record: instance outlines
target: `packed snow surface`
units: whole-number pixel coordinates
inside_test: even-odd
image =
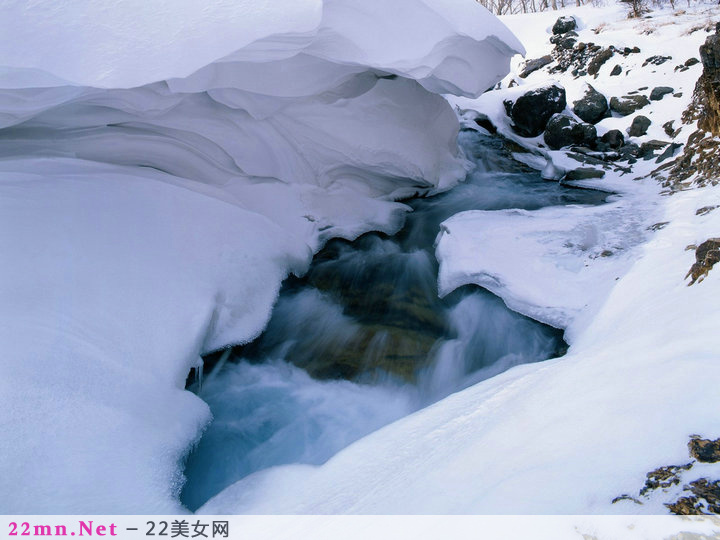
[[[302,273],[312,255],[330,236],[354,237],[370,228],[390,232],[398,228],[408,207],[393,201],[417,191],[446,189],[465,176],[468,165],[457,149],[458,120],[440,92],[474,97],[506,75],[512,55],[523,48],[507,29],[479,5],[461,0],[354,0],[262,0],[67,2],[10,0],[0,7],[0,244],[1,367],[0,509],[5,513],[163,513],[183,511],[176,497],[182,484],[181,459],[209,419],[207,405],[183,388],[186,374],[204,352],[254,338],[265,325],[282,279],[290,272]]]

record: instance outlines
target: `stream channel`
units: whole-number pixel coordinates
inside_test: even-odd
[[[459,139],[467,157],[478,165],[462,184],[443,194],[406,201],[413,208],[403,229],[393,237],[371,232],[354,241],[332,240],[316,255],[306,276],[286,280],[266,331],[252,343],[206,357],[205,381],[189,380],[188,386],[210,405],[214,419],[187,460],[181,501],[193,511],[227,486],[259,470],[288,463],[321,464],[359,438],[466,387],[518,365],[560,356],[567,350],[561,331],[510,311],[499,298],[476,286],[466,286],[441,299],[437,295],[437,265],[433,245],[442,221],[465,210],[536,209],[547,206],[603,204],[609,193],[575,188],[541,180],[539,173],[513,160],[501,139],[465,129]]]

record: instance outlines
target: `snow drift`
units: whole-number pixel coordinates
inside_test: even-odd
[[[5,1],[0,18],[0,249],[1,348],[4,377],[0,383],[0,509],[5,513],[170,513],[182,510],[176,498],[183,481],[180,461],[210,416],[205,404],[183,389],[185,376],[202,353],[255,337],[266,323],[280,283],[288,272],[302,273],[313,253],[331,236],[353,237],[368,229],[397,230],[407,207],[393,201],[419,190],[445,189],[464,176],[467,164],[457,150],[458,120],[439,92],[475,97],[507,73],[511,56],[522,48],[509,31],[475,2],[444,0],[353,1],[331,0],[135,1],[66,3]]]

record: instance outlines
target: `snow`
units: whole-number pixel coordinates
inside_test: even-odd
[[[510,58],[521,46],[508,30],[480,6],[460,0],[411,0],[355,3],[345,0],[168,2],[5,2],[1,8],[0,87],[0,246],[4,260],[0,273],[2,367],[0,467],[0,508],[6,513],[175,513],[184,511],[177,499],[183,481],[181,460],[209,420],[208,406],[184,388],[185,377],[203,353],[255,338],[266,323],[282,279],[290,272],[302,274],[314,252],[331,236],[353,238],[369,229],[392,232],[399,228],[408,207],[393,201],[416,192],[446,189],[465,176],[468,165],[457,149],[458,120],[439,91],[475,96],[507,74]]]
[[[566,328],[571,347],[564,358],[515,367],[400,420],[352,444],[321,466],[290,465],[257,472],[218,494],[199,510],[204,513],[499,514],[664,514],[672,493],[659,492],[645,498],[637,495],[650,470],[689,461],[687,443],[691,433],[717,439],[720,377],[717,367],[717,296],[720,291],[720,273],[714,268],[705,280],[690,287],[684,277],[696,258],[691,247],[719,234],[720,210],[697,216],[698,208],[720,204],[720,187],[706,187],[663,196],[659,185],[644,177],[658,165],[653,160],[637,162],[632,173],[608,169],[604,178],[574,183],[620,194],[601,207],[549,208],[536,211],[465,212],[444,222],[436,251],[441,264],[439,286],[446,293],[464,283],[478,283],[493,290],[512,308]],[[548,53],[547,36],[535,28],[550,27],[558,14],[576,14],[581,23],[580,41],[641,47],[642,54],[611,58],[591,85],[610,96],[645,86],[672,85],[683,97],[668,96],[638,112],[654,120],[649,133],[635,142],[666,138],[661,124],[679,116],[689,101],[700,67],[676,74],[674,67],[697,54],[707,32],[691,30],[719,14],[718,7],[700,4],[686,12],[655,11],[648,20],[627,20],[622,7],[585,7],[538,15],[508,17],[503,20],[523,39],[530,59]],[[501,102],[551,78],[545,68],[508,90],[509,75],[501,90],[472,99],[448,97],[469,129],[479,112],[488,116],[502,134],[530,148],[524,160],[539,169],[552,168],[563,173],[573,167],[565,152],[549,152],[541,147],[542,139],[522,139],[513,133]],[[554,74],[568,90],[568,104],[582,95],[583,80]],[[603,119],[598,130],[629,127],[633,116]],[[718,467],[707,465],[683,476],[683,483],[702,475],[717,479]],[[660,66],[640,67],[653,54],[673,55],[674,59]],[[631,72],[625,77],[608,77],[616,61]],[[625,493],[638,496],[643,504],[612,500]],[[675,140],[683,143],[695,127],[687,125]]]
[[[512,310],[559,328],[568,328],[576,316],[592,303],[604,299],[613,280],[609,275],[620,276],[632,261],[629,248],[644,240],[642,219],[649,226],[648,219],[627,212],[634,208],[622,199],[599,207],[550,207],[534,211],[516,210],[463,212],[454,216],[442,224],[436,255],[441,264],[439,274],[439,292],[443,296],[468,283],[475,283],[500,296]]]

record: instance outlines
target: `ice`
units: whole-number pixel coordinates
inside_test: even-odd
[[[598,207],[576,206],[560,206],[531,210],[474,211],[457,214],[443,223],[437,241],[436,256],[440,262],[439,293],[444,296],[462,285],[473,283],[484,287],[501,297],[511,309],[559,328],[569,328],[581,311],[604,299],[615,278],[621,276],[631,263],[634,255],[631,248],[641,243],[647,234],[646,228],[656,215],[648,208],[645,213],[629,212],[635,206],[622,199]]]
[[[0,272],[2,370],[0,466],[0,507],[4,513],[175,513],[183,510],[177,498],[182,483],[181,460],[210,418],[205,403],[183,389],[185,378],[200,354],[254,338],[265,326],[282,280],[291,272],[303,273],[312,253],[332,236],[353,238],[370,229],[392,232],[400,227],[408,207],[394,200],[419,191],[446,189],[465,176],[468,165],[455,144],[459,126],[452,109],[436,92],[476,95],[506,74],[511,56],[522,47],[503,25],[478,5],[457,0],[411,0],[359,3],[345,0],[169,2],[11,1],[0,9],[0,241],[4,261]]]

